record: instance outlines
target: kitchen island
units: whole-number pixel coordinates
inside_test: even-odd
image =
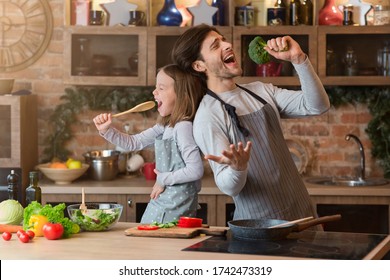
[[[211,239],[209,236],[199,236],[187,239],[183,238],[162,238],[125,236],[125,230],[137,226],[133,223],[117,223],[110,231],[102,232],[82,232],[67,239],[53,240],[48,240],[43,237],[34,238],[30,243],[23,243],[19,241],[15,234],[10,241],[0,240],[0,260],[79,260],[183,260],[256,260],[305,259],[285,256],[275,256],[255,254],[245,254],[193,251],[183,251],[183,249],[203,241]],[[381,259],[390,249],[390,236],[381,236],[381,241],[366,254],[365,259]]]

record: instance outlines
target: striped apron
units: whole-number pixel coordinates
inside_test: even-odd
[[[151,199],[141,219],[141,223],[150,223],[154,222],[163,223],[171,222],[176,219],[179,220],[180,216],[184,216],[195,217],[198,204],[198,191],[195,182],[189,182],[187,183],[177,184],[169,186],[165,186],[164,192],[160,194],[157,199]],[[181,157],[181,153],[176,143],[172,138],[162,140],[160,136],[155,142],[156,168],[160,172],[172,172],[185,167],[185,163]]]
[[[274,219],[293,220],[309,216],[317,216],[312,205],[309,195],[292,158],[284,138],[277,115],[271,105],[263,99],[249,90],[237,85],[264,105],[260,110],[246,115],[238,116],[233,117],[229,112],[237,129],[235,130],[236,138],[243,143],[250,141],[252,142],[252,148],[250,158],[248,165],[248,174],[246,184],[239,194],[233,198],[235,205],[234,219],[256,219],[265,218]],[[226,107],[227,104],[214,93],[209,90],[207,93],[221,102]]]

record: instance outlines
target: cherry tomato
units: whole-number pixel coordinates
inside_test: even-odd
[[[141,225],[136,228],[139,230],[156,230],[160,228],[159,226],[149,225]]]
[[[18,238],[19,238],[22,233],[25,233],[25,231],[21,229],[22,230],[18,230],[16,234]]]
[[[28,243],[30,240],[30,238],[28,234],[24,232],[25,233],[20,233],[19,238],[20,241],[24,243]]]
[[[51,222],[47,223],[43,226],[43,234],[47,239],[51,240],[55,240],[61,238],[63,234],[64,230],[63,225],[59,223],[49,223]]]
[[[29,236],[30,240],[31,240],[35,237],[35,233],[31,230],[29,230],[25,233]]]
[[[12,233],[8,232],[4,232],[2,233],[2,237],[5,241],[9,241],[11,239],[12,235]]]

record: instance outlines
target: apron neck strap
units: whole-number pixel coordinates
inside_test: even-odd
[[[250,90],[237,84],[236,85],[236,86],[250,94],[250,95],[259,101],[264,105],[268,104],[267,103],[265,100],[258,95],[253,92]]]
[[[224,102],[221,98],[218,97],[216,93],[215,93],[209,89],[207,89],[207,94],[211,96],[221,102],[224,106],[226,110],[231,118],[233,123],[238,129],[245,137],[248,137],[250,134],[249,130],[242,126],[235,111],[236,111],[236,108],[233,106]]]

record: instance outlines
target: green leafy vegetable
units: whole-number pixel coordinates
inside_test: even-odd
[[[64,238],[69,237],[74,231],[74,223],[68,218],[64,216],[64,212],[66,208],[65,202],[54,206],[47,204],[43,206],[37,201],[34,201],[28,205],[24,210],[23,226],[26,231],[28,229],[29,221],[31,215],[41,215],[46,216],[51,223],[61,223],[64,228],[64,232],[62,236]]]
[[[165,223],[161,223],[155,222],[151,223],[152,226],[157,226],[161,228],[170,228],[175,226],[179,223],[178,222],[177,220],[173,220],[175,221]]]
[[[260,36],[256,36],[250,43],[248,47],[248,52],[249,56],[255,63],[260,64],[264,64],[270,61],[270,57],[269,53],[263,48],[268,45],[267,44],[265,40],[261,37]],[[282,51],[287,51],[288,47],[283,48],[285,49],[279,50]]]
[[[0,224],[5,224],[20,225],[23,220],[23,207],[18,201],[10,199],[6,200],[5,200],[0,203]]]
[[[256,36],[250,43],[248,48],[248,52],[249,56],[254,62],[258,64],[262,64],[266,63],[270,61],[270,57],[268,53],[264,48],[267,44],[263,38],[259,36]]]

